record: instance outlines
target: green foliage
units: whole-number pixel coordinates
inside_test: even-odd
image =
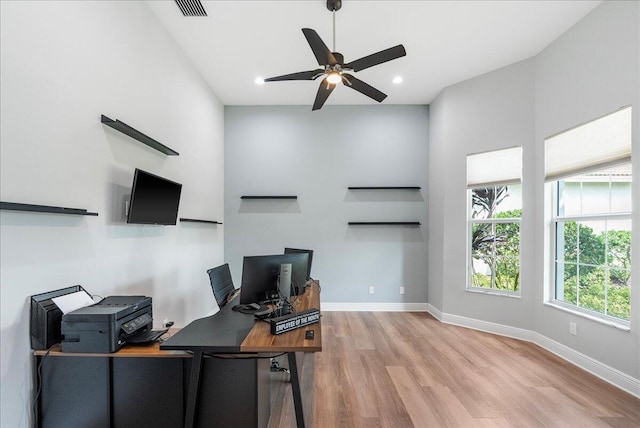
[[[496,235],[502,239],[496,240],[496,288],[514,291],[519,289],[519,285],[520,224],[515,223],[500,223],[496,224]],[[520,218],[522,213],[521,209],[502,212],[495,217],[499,218]]]
[[[565,222],[564,227],[565,258],[564,269],[564,295],[557,297],[567,303],[626,320],[630,320],[630,283],[631,261],[631,232],[622,230],[603,232],[598,235],[594,234],[592,229],[583,225],[579,225],[575,222]],[[605,260],[605,246],[609,250]],[[578,250],[578,230],[580,244]],[[580,263],[576,263],[578,253]]]
[[[472,285],[475,287],[487,288],[491,288],[491,277],[489,276],[476,273],[475,272],[472,276]]]
[[[564,261],[570,261],[575,262],[579,259],[582,264],[602,265],[604,262],[604,240],[593,233],[593,229],[584,225],[572,221],[570,222],[565,222],[563,230],[564,236]],[[576,275],[575,264],[567,267],[573,275]]]
[[[608,232],[606,237],[608,245],[608,254],[607,256],[610,266],[621,269],[611,269],[611,284],[621,286],[630,286],[631,256],[631,232],[627,231],[613,230]]]

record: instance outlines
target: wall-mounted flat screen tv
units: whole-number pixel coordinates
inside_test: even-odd
[[[127,217],[127,223],[139,224],[176,225],[182,185],[136,168],[134,176],[132,190]]]

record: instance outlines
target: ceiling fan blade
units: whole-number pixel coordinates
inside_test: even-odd
[[[317,60],[319,65],[333,65],[339,63],[334,56],[322,40],[315,30],[308,28],[303,28],[302,30]]]
[[[399,58],[406,55],[406,51],[403,45],[398,45],[387,49],[364,57],[356,60],[348,64],[345,64],[344,68],[350,68],[356,72],[373,66]]]
[[[324,104],[327,99],[331,93],[335,88],[336,85],[328,83],[324,78],[321,83],[319,87],[317,93],[312,109],[312,111],[320,109]]]
[[[348,84],[343,86],[350,87],[355,90],[381,103],[387,96],[387,95],[373,87],[351,75],[343,72],[342,77],[347,80]]]
[[[323,69],[317,69],[313,70],[293,73],[274,77],[264,79],[265,82],[277,81],[294,80],[313,80],[325,73]]]

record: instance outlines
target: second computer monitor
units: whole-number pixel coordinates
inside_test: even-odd
[[[292,264],[291,281],[291,294],[299,294],[295,292],[300,288],[304,290],[308,265],[308,253],[292,253],[288,254],[257,256],[248,256],[244,257],[243,263],[240,304],[258,303],[273,300],[278,298],[278,292],[277,285],[280,272],[280,268],[282,264]]]
[[[311,279],[311,271],[313,254],[313,250],[304,249],[290,248],[285,248],[285,254],[291,254],[304,253],[308,254],[308,263],[307,270],[305,276],[305,283],[310,277]]]

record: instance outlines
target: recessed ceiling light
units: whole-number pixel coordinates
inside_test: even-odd
[[[401,76],[397,76],[393,78],[392,82],[395,84],[399,84],[403,82],[403,78]]]
[[[265,83],[263,78],[259,77],[256,77],[254,81],[255,83],[256,84],[261,85]]]

